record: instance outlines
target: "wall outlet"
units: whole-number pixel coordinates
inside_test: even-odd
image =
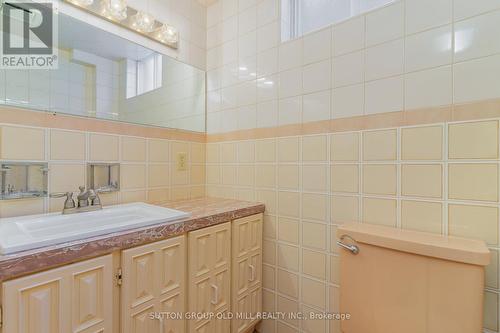
[[[187,171],[187,153],[183,152],[179,152],[181,153],[177,153],[176,158],[177,171]]]

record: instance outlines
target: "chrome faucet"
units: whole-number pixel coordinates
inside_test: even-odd
[[[49,196],[52,198],[60,198],[67,197],[64,203],[63,214],[70,214],[93,211],[102,209],[101,201],[98,194],[102,191],[91,189],[85,190],[85,186],[80,186],[79,188],[80,192],[77,197],[77,205],[73,198],[74,192],[58,193],[53,193]]]

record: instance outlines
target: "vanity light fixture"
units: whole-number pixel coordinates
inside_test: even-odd
[[[131,30],[153,40],[177,50],[179,39],[179,33],[176,28],[166,23],[158,21],[147,11],[141,11],[127,5],[127,0],[64,0],[65,2],[90,13],[105,19],[113,23]]]
[[[131,24],[132,28],[140,32],[150,33],[154,30],[155,22],[156,24],[154,17],[146,12],[139,11],[131,18],[132,23]]]
[[[101,0],[102,5],[101,9],[102,15],[112,20],[121,21],[127,19],[127,4],[125,0]]]
[[[89,6],[93,5],[94,1],[95,0],[69,0],[69,2],[73,3],[79,6]]]

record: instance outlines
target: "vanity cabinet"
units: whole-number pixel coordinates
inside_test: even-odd
[[[0,333],[196,333],[248,333],[258,321],[254,315],[261,310],[262,286],[262,213],[230,222],[193,231],[183,235],[125,250],[97,258],[5,282],[2,285],[3,326]]]
[[[92,333],[96,332],[111,333],[113,329],[113,282],[112,255],[102,257],[70,265],[3,283],[3,333],[10,333]]]
[[[235,316],[233,319],[232,328],[232,333],[241,333],[249,331],[258,321],[255,314],[261,312],[262,284],[262,229],[263,219],[262,214],[247,217],[233,221],[232,226],[232,288],[233,292],[232,297],[232,311]],[[235,314],[243,314],[239,317]]]
[[[188,321],[188,329],[190,333],[196,332],[201,333],[229,333],[231,320],[219,320],[221,316],[226,316],[230,310],[231,281],[231,222],[189,232],[188,235],[188,272],[189,277],[188,308],[189,313],[201,314]]]
[[[121,315],[122,333],[183,333],[185,329],[185,321],[181,318],[169,318],[159,315],[153,319],[150,317],[151,313],[177,313],[183,315],[185,311],[185,300],[186,250],[185,235],[122,251],[121,305],[122,309]]]

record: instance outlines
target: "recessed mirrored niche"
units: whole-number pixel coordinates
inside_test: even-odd
[[[7,162],[2,162],[0,169],[1,176],[0,181],[1,195],[0,199],[4,200],[13,199],[43,197],[47,196],[47,185],[48,167],[47,163],[29,163]]]

